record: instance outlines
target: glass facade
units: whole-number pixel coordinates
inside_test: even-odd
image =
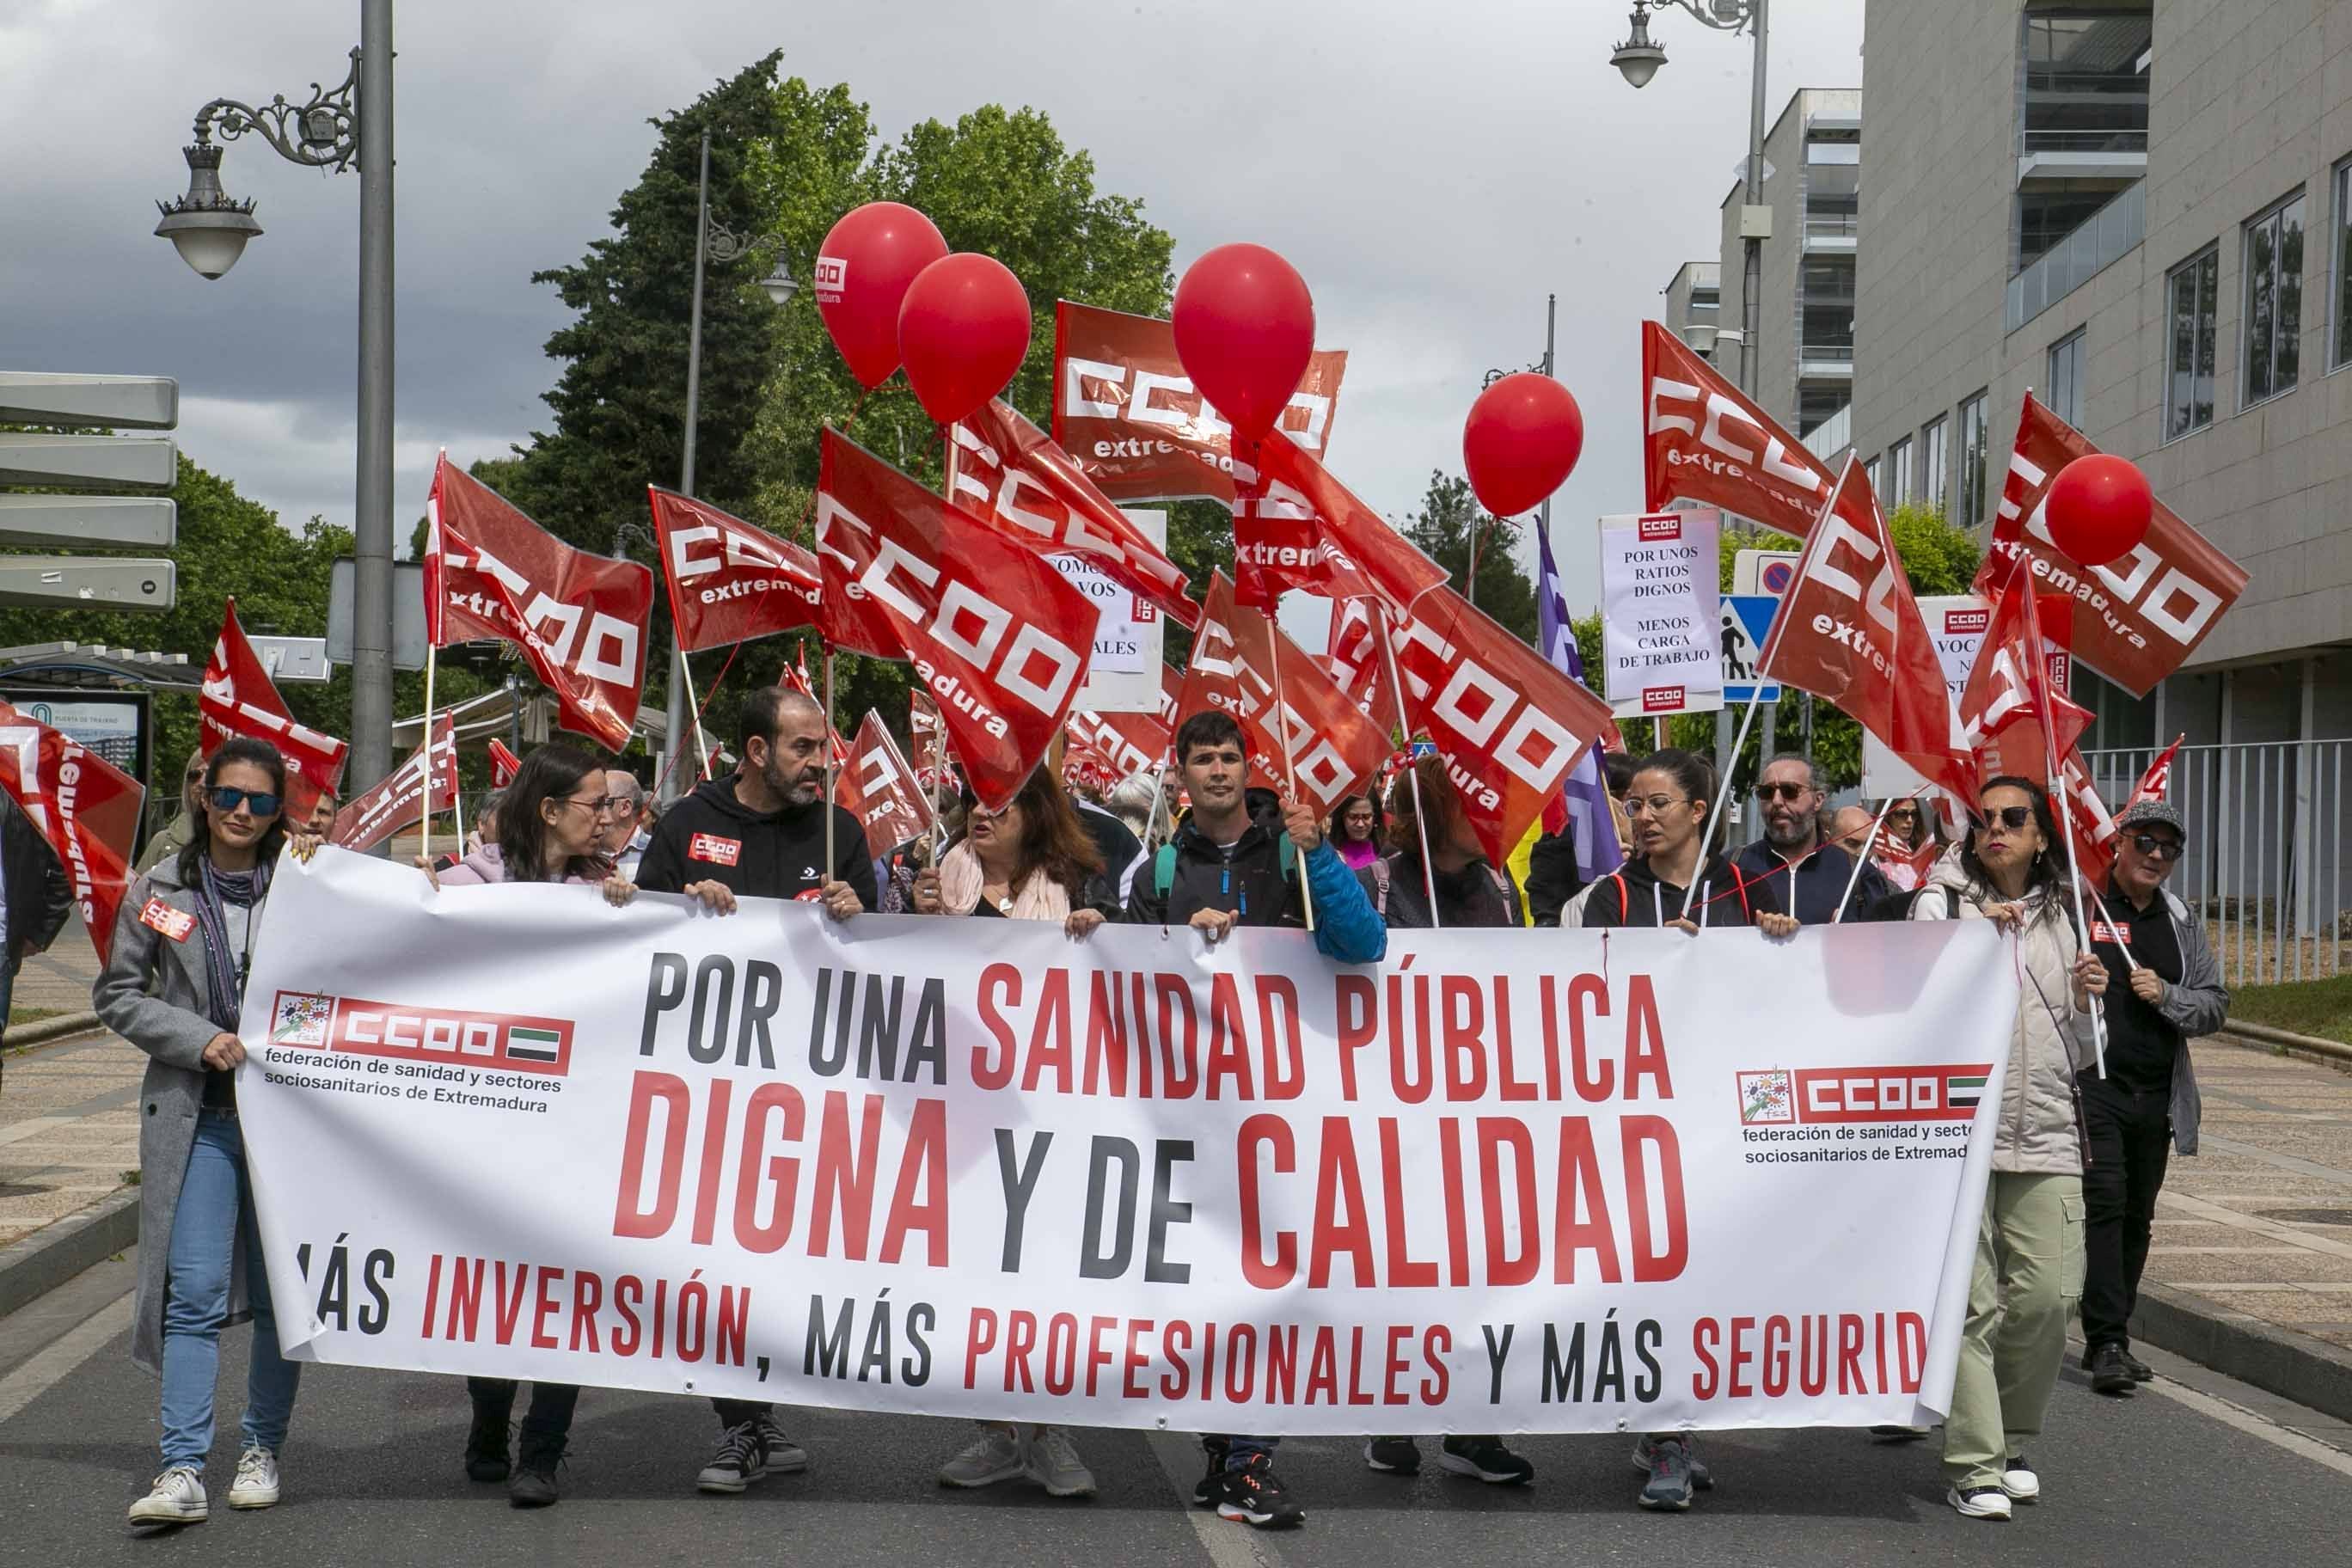
[[[2333,229],[2331,248],[2334,267],[2335,313],[2331,368],[2352,363],[2352,160],[2337,166],[2333,174]]]
[[[2090,11],[2052,7],[2029,11],[2024,17],[2022,121],[2022,153],[2145,153],[2147,143],[2149,92],[2147,65],[2152,37],[2152,8]]]
[[[2168,277],[2166,321],[2168,338],[2165,401],[2165,439],[2172,439],[2209,426],[2213,419],[2215,341],[2218,303],[2218,251],[2210,247],[2174,269]]]
[[[1890,444],[1886,450],[1886,485],[1880,496],[1889,507],[1899,506],[1912,497],[1911,440],[1906,437]]]
[[[2301,193],[2246,226],[2244,248],[2246,280],[2243,404],[2251,404],[2292,389],[2298,381],[2305,202]]]
[[[2085,331],[2079,329],[2053,344],[2049,352],[2047,388],[2043,402],[2065,421],[2079,429],[2083,424],[2082,403]]]
[[[1920,500],[1940,509],[1945,503],[1945,484],[1948,427],[1947,419],[1940,416],[1922,427],[1920,441]]]
[[[1957,458],[1958,464],[1955,514],[1951,520],[1960,527],[1976,527],[1985,521],[1988,392],[1982,391],[1962,401],[1958,409],[1958,432]]]

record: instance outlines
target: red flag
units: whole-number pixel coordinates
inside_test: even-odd
[[[1664,510],[1676,499],[1713,505],[1801,539],[1808,535],[1834,482],[1829,471],[1802,446],[1659,322],[1643,322],[1643,419],[1647,511]]]
[[[436,647],[467,640],[497,639],[516,643],[541,680],[558,696],[562,726],[593,737],[615,752],[626,745],[641,698],[652,576],[645,566],[574,549],[549,533],[495,492],[448,462],[445,452],[438,462],[428,507],[428,540],[423,569],[428,637]]]
[[[494,738],[487,742],[491,766],[492,786],[502,790],[512,783],[520,769],[520,760],[502,742]]]
[[[73,898],[101,964],[109,960],[118,911],[131,880],[132,852],[143,802],[144,787],[78,741],[0,701],[0,783],[58,858],[70,885]]]
[[[1214,574],[1177,705],[1183,717],[1214,707],[1236,719],[1249,745],[1253,770],[1265,784],[1286,793],[1295,775],[1297,796],[1325,815],[1377,768],[1388,751],[1387,740],[1332,681],[1318,661],[1305,654],[1262,613],[1236,602],[1233,581],[1221,571]]]
[[[824,434],[816,510],[817,550],[825,583],[823,618],[827,637],[835,647],[887,659],[908,659],[933,697],[976,798],[990,810],[1002,810],[1050,747],[1086,675],[1098,613],[1091,601],[1043,556],[967,514],[829,428]]]
[[[1973,590],[1981,596],[1997,598],[2023,566],[2053,600],[2066,599],[2073,606],[2069,625],[2054,639],[2099,673],[2137,696],[2144,696],[2184,661],[2243,592],[2248,574],[2159,501],[2147,535],[2136,551],[2116,562],[2087,569],[2060,551],[2048,531],[2042,505],[2058,471],[2070,461],[2099,450],[2028,394],[1988,550]]]
[[[1083,751],[1107,773],[1112,784],[1132,774],[1157,770],[1166,756],[1173,733],[1153,715],[1073,710],[1065,726],[1066,742],[1072,751]]]
[[[2072,828],[2074,866],[2084,884],[2095,890],[2106,887],[2114,864],[2114,842],[2120,832],[2112,814],[2102,801],[2079,751],[2069,750],[2058,773],[2059,787],[2065,794],[2065,824]],[[2054,811],[2060,803],[2053,801]]]
[[[1971,753],[1955,715],[1937,656],[1878,507],[1857,464],[1850,457],[1808,535],[1795,574],[1758,664],[1758,678],[1779,680],[1835,703],[1928,780],[1968,802],[1975,799],[1976,773]]]
[[[806,550],[698,500],[649,485],[649,500],[674,621],[683,649],[692,653],[815,624],[823,587],[814,557]]]
[[[419,747],[378,784],[346,805],[334,819],[328,835],[329,844],[358,851],[368,850],[423,820],[425,788],[427,747]],[[445,710],[435,716],[429,743],[433,772],[432,795],[437,812],[455,800],[459,788],[454,727],[450,714]]]
[[[321,793],[337,789],[348,757],[348,743],[296,722],[241,628],[233,596],[226,602],[223,624],[204,675],[199,700],[200,747],[207,759],[226,741],[239,734],[268,741],[278,749],[288,767],[287,820],[308,823]]]
[[[2146,801],[2163,801],[2168,797],[2170,774],[2177,753],[2185,737],[2184,731],[2153,761],[2139,781],[2126,802],[2126,808]]]
[[[1340,483],[1309,453],[1290,440],[1236,443],[1234,468],[1238,491],[1234,506],[1236,583],[1244,603],[1268,608],[1281,590],[1301,589],[1337,599],[1378,598],[1401,614],[1423,594],[1448,582],[1448,574]]]
[[[1040,552],[1079,557],[1188,627],[1197,625],[1200,608],[1186,595],[1186,574],[1099,490],[1067,453],[1001,398],[951,429],[956,449],[951,500],[969,513],[997,522]]]
[[[1449,588],[1425,595],[1394,628],[1395,653],[1412,727],[1425,732],[1445,762],[1490,864],[1500,868],[1596,738],[1614,724],[1609,705]]]
[[[1234,499],[1230,426],[1199,394],[1182,369],[1170,321],[1062,301],[1056,303],[1053,437],[1104,495],[1118,502],[1197,496],[1230,502]],[[1318,351],[1276,428],[1309,450],[1325,451],[1347,358],[1344,351]]]
[[[2068,659],[2063,650],[2051,650],[2042,638],[2051,612],[2064,615],[2065,605],[2037,601],[2030,576],[2023,576],[1999,598],[1960,700],[1958,712],[1982,779],[2007,773],[2047,784],[2055,775],[2050,761],[2068,755],[2095,717],[2068,697]]]
[[[1356,706],[1389,732],[1403,729],[1398,711],[1392,685],[1388,679],[1376,614],[1369,600],[1349,599],[1335,605],[1333,625],[1326,662],[1329,673]]]
[[[843,775],[843,784],[854,786],[858,802],[854,807],[865,827],[870,855],[879,859],[894,847],[930,830],[932,813],[918,778],[906,761],[878,714],[868,709],[852,747],[851,764]]]

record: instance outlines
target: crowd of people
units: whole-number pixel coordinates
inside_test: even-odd
[[[2166,886],[2186,843],[2179,814],[2158,801],[2122,813],[2113,877],[2084,894],[2099,914],[2084,944],[2048,797],[2032,780],[1993,778],[1954,842],[1917,798],[1831,812],[1821,772],[1801,754],[1767,758],[1753,785],[1763,837],[1732,847],[1709,761],[1678,749],[1605,758],[1620,866],[1580,868],[1569,833],[1538,836],[1520,876],[1491,863],[1442,761],[1425,755],[1387,785],[1346,797],[1328,816],[1252,785],[1248,747],[1234,719],[1213,710],[1182,719],[1164,781],[1139,774],[1092,799],[1040,766],[1003,810],[985,810],[948,774],[930,780],[939,826],[875,857],[856,817],[827,799],[827,718],[806,696],[771,688],[741,704],[732,774],[704,781],[656,816],[640,778],[559,742],[534,750],[505,789],[479,806],[468,845],[420,868],[437,886],[566,883],[624,905],[642,891],[684,895],[725,916],[744,898],[813,900],[837,921],[872,910],[924,917],[1056,921],[1076,940],[1113,921],[1189,926],[1215,942],[1237,926],[1304,928],[1335,963],[1379,962],[1391,929],[1516,927],[1756,927],[1770,941],[1840,920],[1986,920],[2016,935],[2020,996],[1943,1455],[1950,1505],[1969,1518],[2000,1519],[2043,1492],[2025,1447],[2037,1437],[2077,1309],[2095,1387],[2119,1395],[2148,1377],[2126,1334],[2169,1151],[2195,1152],[2199,1100],[2186,1042],[2220,1026],[2229,1004],[2200,921]],[[93,1004],[103,1022],[152,1058],[142,1094],[142,1242],[133,1359],[161,1378],[162,1468],[130,1520],[167,1526],[205,1519],[220,1331],[249,1317],[255,1328],[231,1508],[272,1505],[300,1369],[279,1355],[236,1111],[239,1006],[280,846],[309,853],[333,813],[288,823],[285,763],[266,742],[238,738],[190,763],[184,805],[126,900]],[[580,1389],[537,1384],[517,1430],[514,1382],[476,1377],[462,1469],[524,1508],[554,1504]],[[1024,1479],[1062,1498],[1092,1495],[1097,1481],[1064,1426],[984,1422],[937,1472],[941,1485],[974,1489]],[[1297,1525],[1306,1510],[1276,1471],[1277,1436],[1205,1434],[1195,1502],[1259,1528]],[[695,1486],[722,1495],[810,1462],[768,1403],[716,1399],[717,1440]],[[1715,1482],[1691,1432],[1648,1433],[1633,1450],[1642,1508],[1679,1511]],[[1445,1470],[1495,1485],[1528,1482],[1534,1467],[1495,1433],[1444,1436],[1437,1460]],[[1381,1433],[1361,1450],[1370,1469],[1408,1476],[1423,1462],[1416,1436]],[[2092,1071],[2102,1029],[2107,1070]],[[1886,1426],[1890,1441],[1929,1434]]]

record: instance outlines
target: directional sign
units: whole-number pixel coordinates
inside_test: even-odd
[[[0,550],[16,547],[86,550],[136,549],[170,551],[176,542],[176,504],[164,494],[177,480],[177,449],[170,437],[58,433],[52,430],[0,433],[0,485],[67,492],[124,490],[149,492],[133,495],[60,493],[0,495]],[[0,371],[0,422],[97,430],[171,429],[177,420],[177,385],[170,378]],[[175,570],[171,559],[0,554],[0,605],[43,608],[82,606],[167,612],[176,601]]]
[[[1760,699],[1757,697],[1756,666],[1782,599],[1769,595],[1725,595],[1721,600],[1724,700],[1726,708],[1742,706],[1754,700],[1771,704],[1780,700],[1781,689],[1778,683],[1765,683]]]

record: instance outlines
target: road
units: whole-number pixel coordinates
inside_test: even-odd
[[[47,1568],[169,1561],[267,1568],[344,1564],[739,1563],[779,1557],[833,1565],[986,1562],[1095,1568],[1405,1568],[1439,1561],[1608,1563],[1668,1555],[1680,1565],[2063,1562],[2074,1568],[2197,1562],[2316,1563],[2345,1561],[2342,1524],[2352,1510],[2352,1429],[2153,1351],[2166,1379],[2128,1400],[2102,1399],[2070,1373],[2033,1457],[2051,1499],[2006,1525],[1961,1520],[1944,1506],[1931,1445],[1884,1446],[1846,1431],[1739,1432],[1706,1441],[1719,1485],[1683,1517],[1641,1514],[1622,1439],[1534,1436],[1520,1443],[1539,1472],[1532,1487],[1495,1489],[1435,1470],[1405,1481],[1365,1470],[1355,1444],[1300,1438],[1285,1446],[1282,1472],[1310,1510],[1304,1529],[1271,1536],[1184,1507],[1198,1461],[1187,1438],[1096,1430],[1077,1435],[1101,1486],[1094,1500],[1057,1501],[1019,1481],[981,1493],[942,1491],[932,1473],[966,1431],[947,1422],[833,1411],[791,1411],[786,1426],[814,1455],[804,1476],[770,1479],[740,1498],[704,1498],[690,1486],[715,1432],[706,1407],[685,1400],[590,1390],[583,1397],[562,1504],[541,1513],[510,1510],[500,1489],[469,1487],[457,1466],[468,1406],[457,1379],[333,1368],[309,1368],[286,1458],[287,1500],[266,1513],[233,1513],[219,1502],[232,1467],[246,1331],[232,1330],[225,1345],[223,1435],[213,1459],[214,1518],[163,1540],[133,1538],[122,1512],[152,1471],[157,1386],[127,1361],[129,1261],[107,1263],[0,1323],[0,1565]]]

